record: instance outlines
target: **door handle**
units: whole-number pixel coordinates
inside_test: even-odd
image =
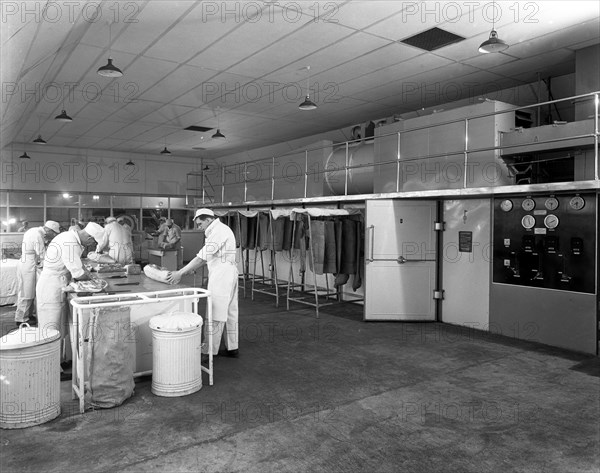
[[[370,225],[367,229],[367,234],[369,253],[368,251],[369,256],[366,261],[370,262],[374,261],[374,233],[375,229],[374,225]]]

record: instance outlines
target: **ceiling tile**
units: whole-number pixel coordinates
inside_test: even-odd
[[[270,22],[266,13],[257,22],[245,22],[220,39],[209,49],[202,52],[188,62],[193,65],[203,65],[208,64],[215,65],[219,69],[246,75],[245,68],[229,67],[245,60],[252,61],[255,53],[274,44],[278,44],[282,39],[301,27],[302,23],[298,24],[291,22]],[[253,38],[252,42],[247,41],[246,38]]]
[[[389,66],[423,54],[414,48],[398,43],[392,43],[381,48],[362,55],[341,65],[328,70],[325,72],[311,77],[323,84],[329,82],[341,83],[370,73]]]
[[[254,77],[262,77],[282,68],[338,41],[343,38],[352,34],[352,30],[335,24],[310,22],[297,28],[295,32],[230,68],[230,72],[233,72]]]
[[[155,129],[156,125],[150,124],[144,124],[136,122],[124,127],[117,131],[111,134],[111,138],[118,139],[129,140],[134,139],[141,134],[146,132],[151,129]]]
[[[191,8],[192,3],[184,1],[169,1],[159,0],[144,3],[142,9],[138,3],[132,2],[123,3],[120,7],[120,18],[123,23],[128,23],[128,27],[122,30],[118,36],[113,36],[113,50],[134,53],[138,53],[149,47],[153,42],[161,40],[164,33],[169,30],[186,11]]]
[[[141,94],[140,99],[149,100],[163,101],[166,96],[175,97],[174,100],[180,96],[195,88],[206,81],[215,74],[213,71],[197,67],[182,65],[168,74],[155,85]]]
[[[310,65],[312,75],[352,60],[390,44],[388,40],[366,34],[365,33],[357,32],[305,58],[300,62],[294,63],[287,67],[292,70],[299,70],[305,66]]]
[[[200,52],[208,48],[221,37],[226,36],[234,29],[241,25],[237,21],[222,22],[219,17],[207,14],[207,6],[220,6],[215,2],[197,2],[196,7],[191,11],[160,38],[160,41],[154,44],[145,52],[147,56],[171,61],[184,62],[194,57]],[[220,65],[212,64],[212,68],[219,69]],[[202,66],[206,64],[195,64]]]
[[[403,9],[405,2],[397,2],[386,0],[372,0],[367,2],[353,1],[342,4],[331,2],[324,4],[320,4],[322,16],[322,20],[333,22],[337,22],[348,27],[358,29],[362,29],[373,24],[397,14]]]

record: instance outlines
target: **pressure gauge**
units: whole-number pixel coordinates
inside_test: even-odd
[[[500,207],[503,211],[508,212],[513,209],[513,204],[511,200],[510,199],[506,199],[501,202]]]
[[[557,209],[559,205],[559,201],[554,197],[549,197],[549,198],[545,200],[545,206],[547,210],[553,211]]]
[[[536,222],[534,217],[531,215],[526,215],[522,218],[521,222],[522,226],[526,229],[530,229],[534,227]]]
[[[523,200],[522,205],[523,210],[528,211],[530,211],[534,209],[535,207],[535,202],[534,200],[530,198],[527,198]]]
[[[570,201],[569,204],[572,209],[577,210],[581,210],[585,205],[585,201],[582,197],[578,196],[574,196]]]
[[[553,229],[557,227],[559,223],[559,220],[557,216],[553,214],[548,214],[544,219],[544,225],[549,229]]]

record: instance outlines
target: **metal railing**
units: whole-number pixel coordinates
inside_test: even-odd
[[[489,187],[499,187],[496,192],[507,186],[514,192],[514,183],[491,186],[470,186],[467,178],[469,167],[478,164],[473,157],[481,155],[501,159],[527,144],[559,149],[561,144],[571,141],[586,142],[585,146],[593,149],[594,175],[582,180],[588,182],[588,187],[599,188],[599,123],[600,91],[585,94],[523,106],[509,106],[493,112],[477,114],[399,130],[389,133],[382,133],[370,138],[307,148],[279,155],[220,166],[220,172],[213,174],[220,177],[220,183],[212,185],[214,201],[209,202],[205,199],[206,193],[203,188],[200,196],[196,196],[196,204],[263,205],[275,202],[290,203],[331,200],[360,200],[370,196],[378,196],[403,193],[402,171],[411,163],[424,165],[435,160],[446,160],[452,156],[461,156],[462,187],[441,185],[425,190],[442,195],[446,191],[458,192],[468,190],[472,193],[490,192]],[[503,145],[499,137],[485,146],[469,146],[476,137],[472,135],[478,121],[507,114],[513,125],[503,132],[519,132],[523,129],[514,125],[515,112],[535,109],[563,102],[578,103],[592,100],[594,113],[589,132],[516,144]],[[458,124],[462,127],[462,148],[421,155],[403,155],[403,144],[411,135],[421,132],[431,133]],[[351,182],[356,171],[369,171],[374,175],[387,171],[390,166],[394,166],[393,191],[375,189],[365,193],[351,192]],[[391,139],[396,140],[393,159],[387,159],[380,153],[369,162],[354,162],[352,154],[356,147],[364,143],[379,144]],[[343,184],[343,192],[334,192],[329,189],[330,195],[324,195],[333,177],[338,179],[343,172],[343,178],[334,182]],[[342,164],[332,163],[328,159],[341,149],[346,150]],[[221,202],[216,198],[220,187]]]

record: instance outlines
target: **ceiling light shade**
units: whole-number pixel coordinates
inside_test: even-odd
[[[40,144],[47,144],[47,142],[40,136],[42,135],[38,135],[38,136],[34,141],[33,139],[33,143]]]
[[[317,108],[316,104],[310,100],[310,66],[306,66],[307,74],[306,94],[305,99],[299,106],[298,108],[301,110],[313,110]]]
[[[220,129],[217,129],[216,133],[212,135],[212,138],[215,139],[226,139],[225,135],[220,132]]]
[[[108,61],[106,65],[98,68],[97,73],[104,77],[115,78],[123,76],[123,72],[117,67],[113,64],[112,59],[110,55],[110,50],[112,42],[112,23],[109,23],[109,31],[108,54]]]
[[[490,33],[489,39],[483,42],[479,47],[479,52],[484,53],[491,53],[500,52],[508,49],[509,45],[504,41],[499,38],[496,30],[492,29]]]
[[[97,70],[98,74],[105,77],[115,78],[123,76],[123,72],[117,67],[112,63],[112,58],[108,57],[108,63]]]
[[[56,120],[63,122],[71,122],[72,120],[72,118],[71,117],[67,115],[66,111],[63,109],[61,113],[61,114],[56,116],[55,119]]]
[[[21,159],[32,159],[27,155],[26,151],[20,156],[18,157]]]
[[[300,104],[298,108],[301,110],[313,110],[317,108],[317,105],[313,102],[310,99],[309,95],[306,95],[305,100]]]
[[[169,155],[172,153],[167,149],[166,145],[163,150],[159,153],[165,155]]]

